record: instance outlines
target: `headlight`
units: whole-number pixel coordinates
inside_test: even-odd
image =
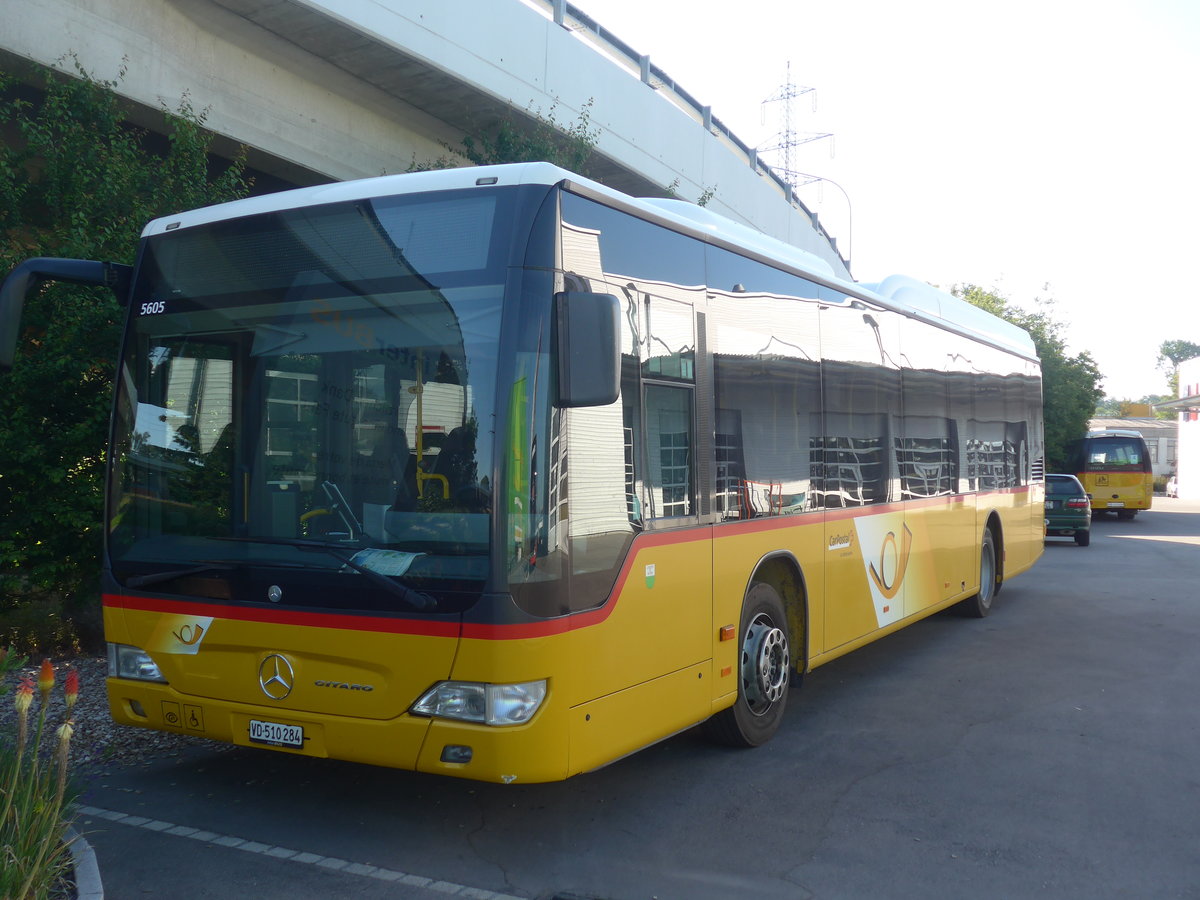
[[[530,721],[545,698],[547,687],[546,679],[532,682],[509,684],[491,684],[468,682],[440,682],[419,698],[410,711],[417,715],[454,719],[496,726],[516,725]]]
[[[136,647],[108,642],[108,676],[136,680],[166,683],[157,665],[146,652]]]

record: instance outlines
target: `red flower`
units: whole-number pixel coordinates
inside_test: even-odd
[[[49,658],[45,658],[42,663],[37,684],[43,704],[47,702],[51,691],[55,683],[55,676],[53,667]]]
[[[65,691],[66,704],[68,711],[72,708],[76,702],[79,690],[79,676],[77,670],[73,669],[68,673],[66,680]]]

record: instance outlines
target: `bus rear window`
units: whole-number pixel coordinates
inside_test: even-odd
[[[1145,471],[1149,464],[1148,453],[1144,440],[1136,436],[1110,436],[1106,437],[1090,437],[1083,442],[1080,457],[1080,470],[1097,472],[1112,471]]]

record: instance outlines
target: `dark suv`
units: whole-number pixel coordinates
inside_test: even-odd
[[[1079,546],[1088,546],[1090,541],[1091,506],[1090,500],[1081,483],[1075,476],[1067,474],[1047,474],[1046,480],[1045,515],[1046,535],[1072,536]]]

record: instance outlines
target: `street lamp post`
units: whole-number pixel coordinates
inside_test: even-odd
[[[845,258],[846,267],[849,271],[853,252],[852,212],[852,204],[847,191],[837,182],[827,178],[803,173],[794,173],[796,177],[804,180],[795,186],[794,190],[819,182],[832,185],[841,192],[847,203],[847,252]]]

